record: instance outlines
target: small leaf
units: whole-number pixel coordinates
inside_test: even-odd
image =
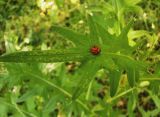
[[[78,80],[77,87],[74,89],[72,99],[74,100],[78,98],[81,94],[87,87],[92,80],[93,80],[94,76],[98,70],[99,68],[96,62],[94,61],[90,61],[86,63],[85,62],[85,66],[84,64],[83,66],[79,71],[77,78]],[[82,69],[83,71],[83,72],[81,71]]]
[[[56,108],[56,104],[60,96],[61,97],[63,96],[59,94],[60,95],[55,95],[49,99],[47,103],[46,104],[43,109],[43,113],[51,112],[52,111]]]
[[[22,102],[35,95],[36,93],[36,89],[37,91],[36,87],[35,89],[29,91],[16,100],[17,103]]]
[[[119,70],[111,70],[109,73],[110,87],[110,96],[113,97],[116,93],[118,89],[120,79],[121,73]]]
[[[155,94],[150,91],[149,92],[149,93],[155,104],[158,109],[160,109],[160,100],[158,96],[156,95],[158,94]]]
[[[71,48],[73,49],[63,50],[52,50],[36,51],[29,51],[17,52],[1,56],[0,57],[0,62],[17,62],[21,63],[26,62],[40,62],[47,63],[54,62],[58,62],[73,61],[73,60],[80,61],[84,59],[84,58],[90,54],[87,53],[89,52],[82,49],[77,49]]]
[[[87,45],[89,42],[89,40],[87,36],[77,33],[69,29],[62,27],[56,26],[52,26],[51,29],[52,30],[55,32],[59,33],[59,34],[73,42],[76,46],[80,46]]]

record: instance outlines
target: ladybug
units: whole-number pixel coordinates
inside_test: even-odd
[[[96,55],[100,54],[101,50],[99,47],[94,45],[94,46],[90,48],[90,52],[94,55]]]

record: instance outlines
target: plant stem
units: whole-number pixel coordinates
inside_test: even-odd
[[[113,101],[129,93],[138,88],[136,87],[132,87],[134,88],[131,88],[121,93],[114,97],[109,99],[105,102],[110,103]]]
[[[129,93],[138,88],[139,87],[134,87],[132,88],[131,88],[123,92],[112,98],[107,99],[107,101],[105,102],[110,103],[115,100]],[[160,78],[156,77],[158,78],[143,78],[139,79],[142,81],[152,81],[156,80],[160,81]]]
[[[156,77],[158,78],[143,78],[139,79],[142,81],[151,81],[156,80],[160,80],[160,78]]]
[[[68,92],[55,84],[39,76],[32,73],[28,73],[27,71],[27,73],[36,78],[43,81],[44,82],[53,87],[60,91],[64,94],[70,98],[72,98],[72,95]],[[90,110],[81,100],[77,99],[76,102],[78,103],[84,108],[88,111],[90,111]]]
[[[22,113],[25,113],[31,117],[37,117],[37,116],[33,114],[23,110],[19,109],[16,104],[11,104],[5,101],[0,99],[0,101],[1,103],[6,105],[7,106],[11,107],[17,110],[21,115],[27,117]]]

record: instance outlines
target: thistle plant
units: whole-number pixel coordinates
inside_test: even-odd
[[[30,63],[34,62],[39,63],[65,62],[70,61],[77,61],[81,62],[82,67],[76,72],[78,72],[76,77],[78,85],[73,90],[72,99],[75,100],[86,90],[89,84],[94,78],[96,74],[101,68],[108,72],[106,72],[110,82],[110,96],[114,96],[116,94],[121,76],[125,70],[126,72],[129,84],[132,87],[134,87],[140,76],[140,71],[142,71],[146,68],[146,64],[139,60],[135,60],[132,53],[136,50],[136,46],[132,47],[129,44],[127,35],[132,25],[133,21],[129,22],[126,27],[122,28],[121,32],[118,36],[110,34],[107,30],[96,21],[94,20],[94,16],[88,16],[87,20],[89,28],[89,34],[81,34],[67,28],[58,26],[51,26],[51,30],[61,35],[69,40],[73,43],[73,47],[68,49],[61,49],[37,51],[24,51],[7,54],[0,56],[0,62],[4,62],[25,63]]]

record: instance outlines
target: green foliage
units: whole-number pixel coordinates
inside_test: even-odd
[[[119,68],[120,69],[111,69],[111,73],[109,74],[113,74],[116,76],[111,76],[111,86],[111,96],[114,96],[116,92],[118,84],[118,81],[116,84],[115,80],[115,78],[120,77],[120,72],[120,71],[127,70],[129,83],[132,87],[134,86],[135,78],[135,68],[139,69],[140,63],[137,62],[133,60],[133,58],[130,56],[123,55],[123,53],[130,53],[130,47],[128,43],[128,40],[127,35],[129,30],[130,24],[125,28],[123,29],[121,34],[118,37],[111,35],[110,36],[108,32],[109,37],[113,37],[114,41],[112,42],[114,47],[116,45],[117,50],[112,51],[112,46],[103,44],[103,40],[106,38],[104,37],[100,37],[103,35],[99,35],[97,30],[96,23],[93,22],[93,19],[90,15],[88,20],[90,29],[90,36],[84,36],[86,35],[81,36],[69,30],[60,27],[53,27],[53,31],[55,29],[56,32],[58,32],[65,37],[66,37],[72,41],[76,45],[78,44],[82,46],[80,47],[79,47],[74,50],[75,49],[63,50],[65,51],[60,50],[56,50],[42,51],[20,52],[7,55],[0,57],[0,60],[4,62],[45,62],[58,62],[83,60],[91,62],[89,60],[94,59],[95,62],[98,61],[96,65],[95,66],[92,62],[88,65],[86,66],[87,70],[91,65],[94,69],[85,73],[80,73],[85,75],[81,76],[83,80],[82,79],[78,85],[79,88],[75,90],[76,94],[73,95],[74,98],[80,95],[78,92],[82,89],[82,90],[86,88],[88,86],[85,84],[89,84],[90,78],[91,77],[98,71],[94,68],[98,67],[98,63],[102,68],[104,59],[108,59],[109,58],[115,61]],[[101,50],[100,55],[91,55],[90,48],[91,48],[95,45],[98,45]],[[85,39],[89,38],[88,43],[84,43],[83,41],[83,37],[85,37]],[[100,43],[99,38],[103,38],[102,42]],[[114,55],[121,56],[115,58]],[[88,45],[90,39],[91,43]],[[114,72],[118,70],[119,72]],[[132,62],[133,62],[134,61],[134,66]],[[75,38],[78,37],[80,38]],[[85,76],[86,78],[83,77]]]
[[[150,31],[148,26],[150,22],[155,23],[146,18],[145,8],[143,12],[142,6],[146,4],[142,0],[124,0],[120,1],[116,0],[103,0],[99,1],[95,0],[79,1],[49,0],[48,1],[38,0],[33,3],[15,0],[15,4],[10,1],[1,0],[0,6],[6,5],[4,9],[0,8],[0,24],[6,22],[1,30],[2,40],[5,44],[5,48],[0,50],[4,54],[0,56],[1,67],[0,78],[0,90],[1,94],[0,101],[3,104],[0,106],[1,116],[26,117],[30,116],[33,117],[70,116],[68,117],[77,116],[101,116],[103,117],[108,116],[113,117],[118,115],[129,116],[136,116],[140,113],[144,116],[156,116],[160,113],[159,98],[159,71],[159,54],[155,47],[159,46],[158,37],[154,30]],[[154,109],[146,112],[140,103],[146,103],[145,100],[149,103],[155,104]],[[147,100],[140,99],[146,97],[142,95],[139,96],[143,92],[148,93]],[[124,103],[126,112],[122,114],[122,103]],[[144,22],[140,25],[136,24],[139,22]],[[152,5],[150,0],[147,4]],[[159,2],[155,1],[153,3],[159,4]],[[143,29],[143,24],[146,29]]]

